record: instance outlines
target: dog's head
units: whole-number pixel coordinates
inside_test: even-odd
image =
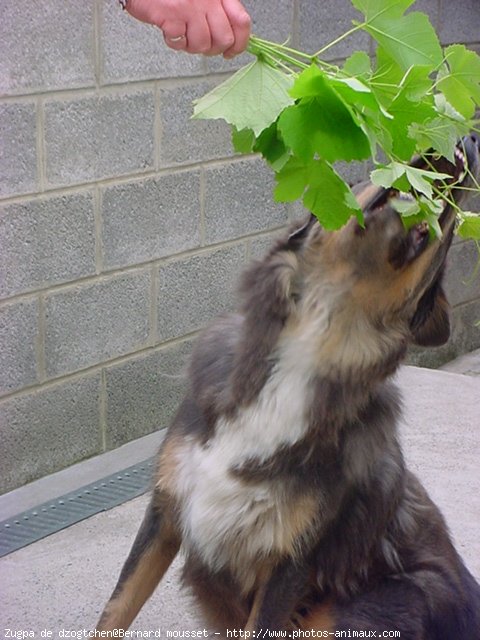
[[[480,169],[478,137],[472,135],[464,138],[455,150],[455,165],[444,158],[432,159],[426,168],[449,174],[451,178],[442,200],[443,210],[439,218],[441,237],[434,237],[425,221],[407,228],[392,204],[392,198],[398,197],[398,193],[368,184],[357,188],[356,197],[364,213],[365,222],[363,228],[354,218],[337,232],[326,232],[313,219],[292,233],[288,241],[293,248],[296,244],[300,248],[299,267],[309,285],[299,284],[297,295],[301,299],[303,289],[307,298],[309,290],[315,292],[310,297],[310,307],[320,297],[331,294],[338,316],[349,317],[353,325],[359,317],[382,329],[397,331],[405,339],[427,347],[442,344],[450,337],[448,305],[442,286],[442,279],[446,255],[451,243],[455,224],[455,210],[451,205],[452,201],[459,202],[478,175]],[[420,158],[413,161],[414,166],[423,167],[424,161]]]

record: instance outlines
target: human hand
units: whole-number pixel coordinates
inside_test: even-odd
[[[127,0],[126,7],[127,12],[138,20],[157,26],[162,30],[166,44],[172,49],[207,55],[223,54],[224,58],[231,58],[245,50],[250,34],[251,18],[239,0]]]

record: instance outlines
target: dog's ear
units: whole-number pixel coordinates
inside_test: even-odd
[[[415,313],[410,324],[410,329],[413,337],[414,343],[420,346],[439,346],[446,343],[450,335],[450,307],[442,285],[442,275],[441,275],[428,290],[423,295],[419,302]]]
[[[317,218],[311,213],[308,218],[304,224],[298,228],[293,230],[288,236],[286,244],[286,248],[294,251],[299,249],[301,247],[311,228],[317,221]]]

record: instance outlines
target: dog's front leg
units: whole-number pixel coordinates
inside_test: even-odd
[[[266,570],[260,574],[257,587],[248,621],[245,627],[245,631],[254,632],[253,637],[257,637],[267,630],[280,630],[285,629],[299,603],[308,589],[311,576],[311,565],[306,558],[303,562],[296,561],[292,558],[287,558],[270,570]]]
[[[164,496],[160,490],[156,489],[145,514],[144,519],[122,570],[117,584],[101,616],[97,626],[97,631],[110,631],[116,629],[127,630],[145,602],[150,596],[170,565],[179,548],[181,540],[176,526],[173,507],[168,497]]]

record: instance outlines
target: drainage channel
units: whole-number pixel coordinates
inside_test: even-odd
[[[142,462],[88,485],[5,520],[0,523],[0,557],[8,554],[96,514],[110,509],[143,494],[149,489],[156,458],[152,457]]]

